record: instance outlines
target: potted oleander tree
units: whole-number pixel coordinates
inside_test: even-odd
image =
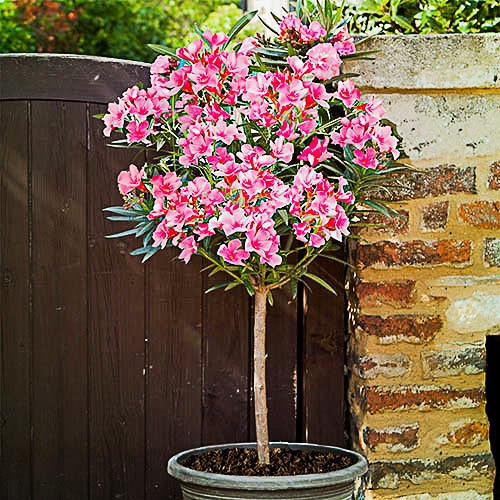
[[[342,72],[343,60],[370,55],[359,51],[331,0],[324,0],[310,9],[298,2],[294,11],[279,17],[273,37],[259,35],[236,42],[235,37],[256,13],[246,14],[228,34],[197,31],[199,38],[178,50],[155,47],[161,54],[151,66],[151,85],[145,89],[137,86],[127,89],[102,117],[107,137],[114,131],[126,135],[119,145],[154,148],[156,160],[138,166],[132,165],[118,175],[118,187],[124,199],[124,206],[107,208],[113,220],[134,221],[135,227],[111,237],[134,235],[142,239],[142,246],[131,253],[147,260],[159,250],[173,246],[180,250],[179,256],[187,265],[195,254],[206,259],[209,272],[225,274],[226,280],[206,292],[242,286],[254,299],[253,392],[257,443],[202,448],[181,453],[169,461],[169,472],[180,480],[186,498],[302,498],[351,498],[354,480],[368,469],[366,460],[356,453],[332,447],[306,444],[269,443],[266,388],[266,310],[273,300],[273,291],[289,284],[295,297],[298,283],[312,281],[335,293],[323,277],[310,272],[310,264],[317,259],[338,259],[336,252],[360,217],[360,210],[376,210],[390,217],[390,209],[373,198],[373,193],[385,188],[389,176],[404,167],[394,162],[399,157],[398,139],[390,123],[385,122],[381,100],[373,97],[363,98],[350,77]]]

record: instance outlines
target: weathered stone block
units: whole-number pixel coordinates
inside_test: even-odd
[[[382,305],[388,305],[394,307],[410,307],[416,303],[416,295],[415,290],[416,282],[411,280],[403,280],[401,281],[375,282],[358,282],[356,286],[356,293],[361,307],[378,307]]]
[[[488,453],[481,454],[454,456],[446,457],[440,460],[422,459],[415,459],[373,462],[370,467],[372,487],[379,488],[398,489],[403,481],[407,481],[413,484],[422,484],[428,481],[437,480],[443,481],[450,477],[465,481],[481,478],[492,478],[495,469],[492,455]]]
[[[451,240],[428,241],[414,240],[405,242],[380,242],[368,245],[358,245],[357,252],[357,260],[359,264],[364,267],[380,265],[386,267],[401,266],[433,266],[443,264],[461,265],[470,262],[472,246],[471,241]]]
[[[376,198],[392,201],[399,201],[431,197],[461,193],[476,193],[476,172],[475,168],[471,166],[465,167],[458,167],[454,165],[439,165],[441,166],[420,170],[414,170],[395,176],[399,184],[391,189],[389,193],[382,191],[376,193]]]
[[[500,190],[500,162],[495,162],[490,166],[490,170],[488,180],[488,188],[494,190]]]
[[[406,210],[398,210],[400,217],[396,216],[390,218],[378,213],[372,213],[362,214],[361,219],[362,223],[369,226],[361,226],[361,233],[365,236],[387,235],[388,234],[393,235],[404,234],[408,233],[408,228],[409,212]]]
[[[440,351],[425,351],[421,353],[423,372],[424,378],[437,378],[464,374],[469,375],[483,372],[485,368],[486,354],[484,346],[471,345],[448,349]]]
[[[418,436],[419,426],[417,422],[416,424],[402,425],[395,427],[389,427],[382,429],[377,429],[369,427],[365,427],[363,430],[363,441],[370,450],[375,451],[379,446],[384,445],[393,453],[402,452],[413,450],[419,446],[419,441]]]
[[[453,445],[459,447],[474,447],[488,440],[489,432],[489,426],[485,423],[468,419],[466,419],[451,423],[448,432],[438,437],[437,442],[441,445]]]
[[[373,353],[373,354],[362,356],[358,359],[353,368],[358,376],[363,379],[374,379],[379,376],[387,378],[392,378],[404,376],[410,371],[411,365],[411,360],[407,355],[399,353],[394,354],[378,353]]]
[[[449,328],[459,333],[468,333],[486,331],[500,326],[500,295],[493,294],[483,291],[475,291],[471,297],[452,302],[446,312],[446,316]]]
[[[390,344],[398,342],[404,342],[418,344],[426,343],[434,338],[437,332],[441,331],[442,325],[442,321],[439,316],[415,315],[397,315],[384,318],[380,316],[362,315],[359,319],[359,326],[369,335],[373,335],[377,337],[379,343],[384,344]]]
[[[373,386],[365,386],[361,391],[362,404],[368,412],[372,414],[389,410],[401,410],[416,409],[424,411],[437,408],[451,410],[463,408],[474,408],[479,406],[485,399],[485,393],[484,388],[460,389],[449,386],[440,387],[436,386],[402,386],[395,387]]]
[[[500,238],[486,238],[484,242],[484,250],[483,257],[486,267],[500,267]]]
[[[465,222],[475,227],[483,229],[500,229],[500,202],[483,201],[478,201],[461,204],[458,210],[459,217]]]
[[[449,202],[447,201],[432,203],[422,208],[421,230],[425,232],[434,231],[443,231],[446,227],[448,221],[449,209]]]

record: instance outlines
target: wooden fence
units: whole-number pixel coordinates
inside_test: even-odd
[[[4,55],[0,57],[0,165],[1,351],[0,422],[1,428],[0,497],[6,500],[179,499],[176,485],[166,476],[166,461],[176,451],[203,444],[244,441],[253,439],[251,388],[251,304],[243,289],[205,295],[202,290],[214,283],[201,273],[202,259],[196,258],[187,266],[174,259],[175,252],[160,252],[145,266],[128,252],[138,246],[136,239],[107,240],[104,236],[122,227],[106,220],[101,208],[120,203],[115,176],[133,160],[140,163],[133,150],[107,148],[100,121],[92,117],[131,84],[148,80],[148,66],[136,63],[78,56]],[[270,427],[272,440],[299,440],[344,445],[344,298],[341,284],[337,298],[317,287],[292,302],[287,290],[277,296],[268,321]],[[329,265],[323,270],[343,281],[343,268]]]

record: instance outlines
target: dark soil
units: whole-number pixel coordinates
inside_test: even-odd
[[[292,450],[288,448],[271,448],[271,463],[267,465],[259,465],[256,449],[238,448],[234,449],[225,449],[215,450],[187,458],[182,465],[198,471],[230,475],[255,476],[288,476],[330,472],[346,468],[353,464],[353,459],[344,455],[314,451]]]

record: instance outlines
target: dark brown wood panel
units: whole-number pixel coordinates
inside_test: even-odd
[[[289,286],[284,289],[273,291],[273,306],[268,305],[268,309],[266,325],[267,329],[267,369],[268,391],[269,421],[269,433],[271,441],[294,441],[296,437],[296,406],[297,400],[296,396],[297,376],[297,303],[292,298],[292,292]],[[252,433],[254,419],[252,422]]]
[[[249,296],[242,286],[226,292],[219,290],[204,295],[203,314],[203,436],[203,444],[215,444],[245,441],[249,439],[249,353],[250,349],[249,324]],[[206,288],[227,280],[221,273],[210,279],[205,278],[204,284]]]
[[[88,474],[87,433],[87,312],[86,254],[83,250],[86,244],[86,130],[82,125],[86,120],[86,105],[78,103],[44,102],[32,102],[31,107],[32,156],[33,270],[33,477],[33,497],[48,499],[79,499],[86,494]]]
[[[167,461],[174,453],[201,445],[202,423],[201,401],[202,395],[202,293],[201,257],[193,256],[189,265],[177,259],[178,249],[169,249],[156,255],[147,265],[146,293],[148,298],[147,353],[147,373],[146,406],[147,454],[147,499],[181,499],[178,483],[165,473]]]
[[[1,314],[0,325],[1,335],[0,428],[1,436],[0,469],[0,497],[4,499],[28,499],[31,493],[30,393],[31,339],[29,225],[29,175],[28,126],[29,106],[26,101],[13,102],[0,102],[0,138],[10,138],[0,148],[0,257],[1,281],[0,294]]]
[[[311,268],[311,272],[320,276],[334,287],[337,296],[315,283],[310,284],[311,291],[305,290],[304,307],[304,330],[303,334],[302,399],[303,422],[302,439],[308,442],[329,445],[344,446],[344,300],[344,265],[324,259],[318,259]]]
[[[134,151],[106,147],[102,132],[102,122],[91,117],[103,111],[103,106],[91,105],[89,111],[88,231],[89,277],[89,435],[90,457],[90,498],[106,500],[113,498],[136,500],[144,497],[145,445],[144,381],[145,377],[144,341],[145,333],[144,267],[139,259],[128,254],[137,246],[136,238],[120,239],[105,239],[105,235],[116,232],[120,225],[106,220],[101,208],[122,204],[116,185],[117,173],[128,166],[134,156]]]
[[[102,103],[113,101],[127,88],[139,82],[143,83],[145,87],[149,86],[149,64],[98,57],[75,55],[47,54],[24,54],[20,55],[0,54],[0,99],[63,100]]]

